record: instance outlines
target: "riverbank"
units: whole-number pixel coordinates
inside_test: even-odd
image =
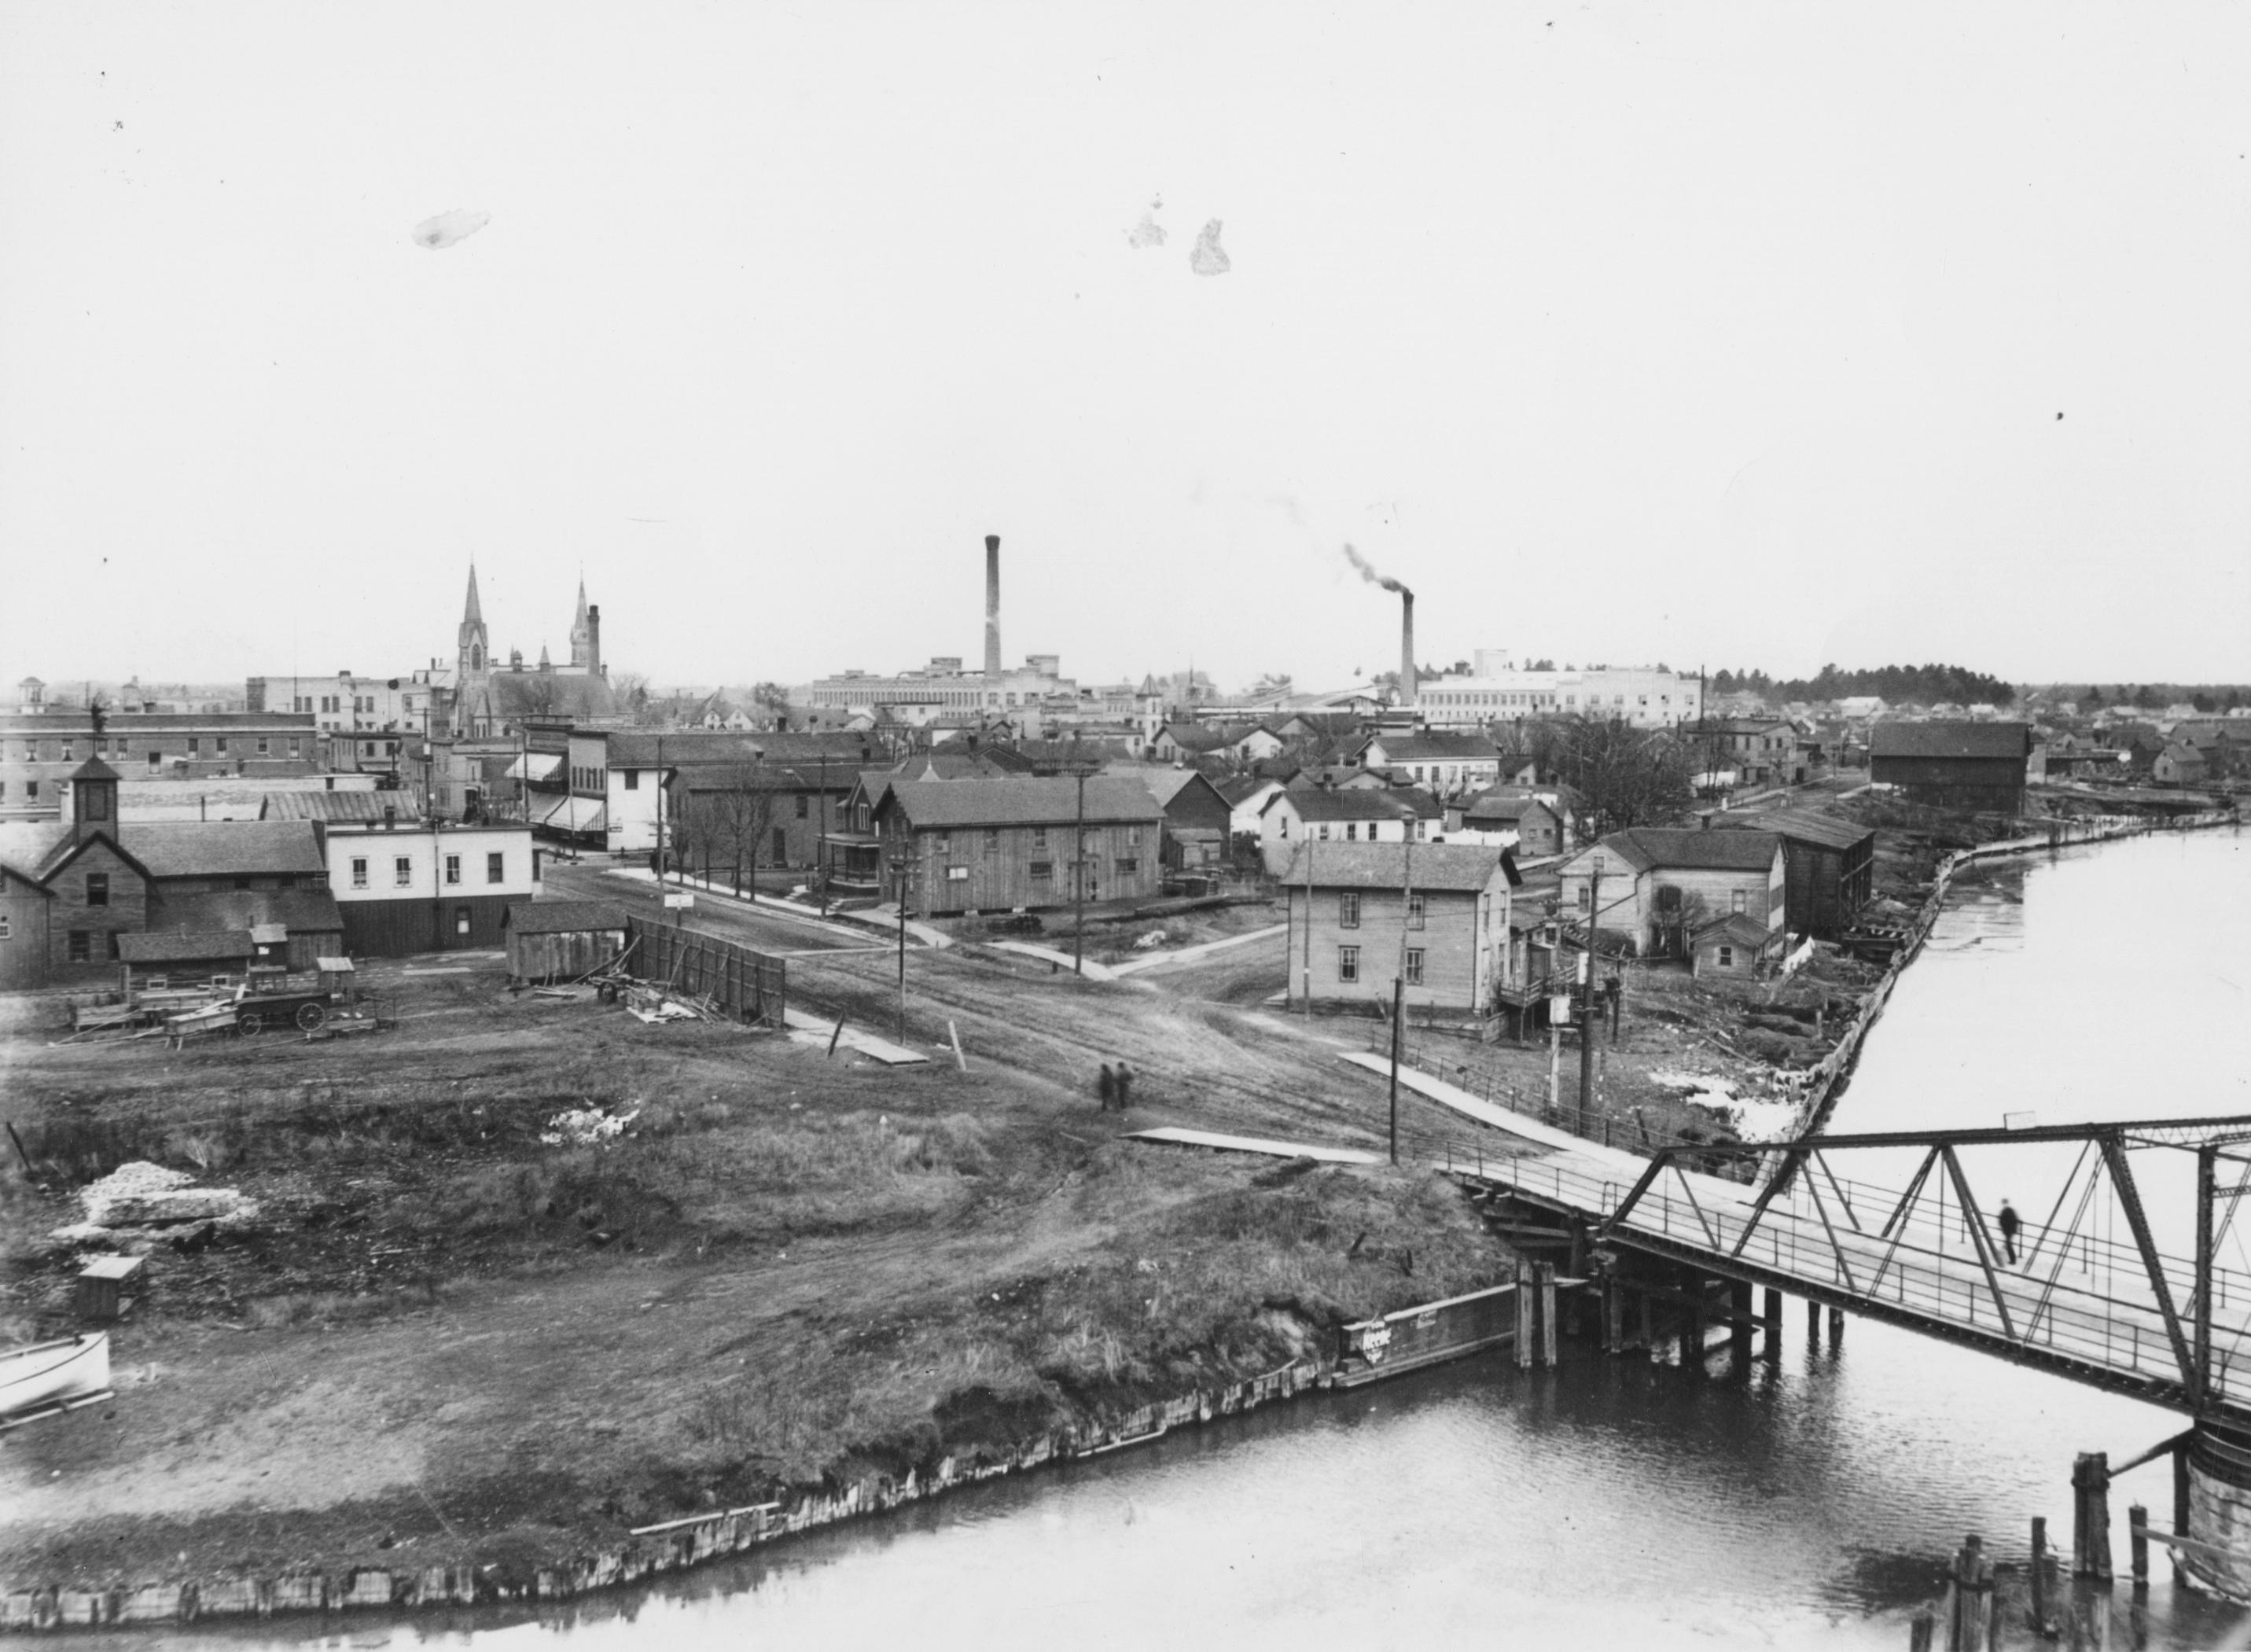
[[[1271,1082],[1181,1096],[1166,1083],[1126,1121],[1098,1113],[1074,1062],[1004,1060],[970,1036],[968,1072],[946,1060],[902,1070],[806,1042],[716,1024],[641,1024],[616,1006],[507,996],[490,965],[371,968],[370,989],[399,994],[404,1024],[379,1046],[228,1042],[195,1050],[4,1043],[7,1103],[44,1186],[0,1177],[11,1342],[66,1326],[80,1244],[146,1251],[147,1291],[114,1335],[114,1401],[0,1437],[0,1618],[20,1624],[359,1602],[528,1598],[544,1573],[587,1586],[637,1574],[643,1556],[711,1553],[714,1536],[635,1540],[636,1529],[741,1510],[724,1541],[757,1541],[1143,1431],[1153,1402],[1224,1413],[1319,1368],[1342,1323],[1498,1282],[1505,1264],[1453,1188],[1435,1176],[1153,1149],[1119,1139],[1120,1128],[1175,1122],[1373,1148],[1382,1101],[1288,1029],[1130,989],[1040,984],[1047,1034],[1115,1049],[1130,1013],[1137,1038],[1214,1072],[1264,1068]],[[252,1199],[258,1219],[232,1231],[52,1237],[86,1215],[74,1190],[132,1161],[155,1161]],[[932,989],[976,991],[976,961],[945,960]]]

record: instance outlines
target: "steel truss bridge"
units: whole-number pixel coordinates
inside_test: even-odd
[[[2251,1428],[2251,1254],[2234,1224],[2251,1181],[2251,1114],[2234,1117],[1817,1136],[1770,1144],[1702,1144],[1662,1148],[1649,1160],[1590,1144],[1482,1164],[1464,1178],[1520,1206],[1565,1220],[1601,1254],[1636,1253],[1744,1286],[1765,1286],[2234,1427]],[[1964,1155],[1970,1149],[1984,1171],[1998,1159],[2029,1174],[2034,1149],[2077,1153],[2050,1210],[2023,1211],[2014,1265],[1995,1220],[1999,1198],[1974,1186]],[[2162,1168],[2166,1183],[2193,1170],[2195,1223],[2184,1255],[2162,1249],[2144,1198],[2156,1154],[2187,1156]],[[1915,1155],[1913,1174],[1890,1186],[1850,1174],[1860,1168],[1881,1175],[1881,1153]],[[1752,1158],[1764,1161],[1763,1184],[1728,1179],[1702,1167]],[[2062,1153],[2047,1152],[2038,1166],[2045,1181]]]

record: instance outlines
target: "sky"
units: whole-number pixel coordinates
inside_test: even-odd
[[[1319,688],[1396,664],[1396,604],[1347,565],[1345,544],[1417,592],[1418,656],[1441,667],[1483,646],[1561,660],[1770,670],[1947,660],[2018,680],[2251,680],[2251,11],[2234,4],[1005,4],[3,3],[0,22],[0,680],[402,672],[451,654],[471,561],[495,647],[564,656],[578,579],[603,610],[605,656],[661,684],[786,681],[983,653],[983,535],[1002,535],[1006,654],[1054,653],[1084,683],[1197,667],[1229,686],[1275,670]]]

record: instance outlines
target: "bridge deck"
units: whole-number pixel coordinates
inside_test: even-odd
[[[1610,1235],[1610,1243],[1794,1293],[2178,1410],[2192,1410],[2181,1362],[2139,1257],[2108,1242],[2026,1225],[2019,1265],[1988,1270],[1961,1215],[1917,1203],[1889,1234],[1879,1232],[1901,1191],[1833,1182],[1824,1194],[1809,1171],[1758,1213],[1756,1187],[1667,1165]],[[1513,1159],[1490,1159],[1472,1179],[1544,1209],[1603,1221],[1621,1207],[1650,1161],[1591,1144],[1573,1144]],[[2243,1347],[2251,1326],[2251,1277],[2227,1272],[2216,1276],[2213,1319],[2213,1404],[2222,1413],[2251,1419],[2251,1362]],[[2165,1278],[2185,1325],[2193,1285],[2185,1264],[2169,1260]]]

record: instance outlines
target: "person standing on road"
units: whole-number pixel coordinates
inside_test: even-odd
[[[1105,1062],[1101,1066],[1098,1082],[1098,1112],[1109,1112],[1118,1094],[1117,1082],[1110,1065]]]
[[[1118,1110],[1122,1114],[1126,1112],[1130,1104],[1130,1087],[1133,1075],[1129,1066],[1122,1061],[1117,1066],[1115,1079],[1115,1089]]]
[[[2020,1225],[2020,1218],[2008,1200],[2004,1198],[2000,1205],[1998,1220],[2002,1235],[2009,1265],[2015,1266],[2018,1260],[2018,1239]]]

